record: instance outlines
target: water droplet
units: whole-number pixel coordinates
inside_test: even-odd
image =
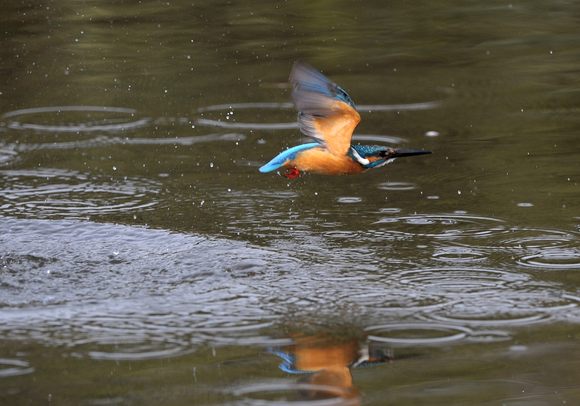
[[[395,191],[404,191],[416,189],[416,185],[412,183],[408,182],[385,182],[378,185],[378,189],[384,190]]]
[[[358,203],[362,201],[362,198],[353,196],[352,197],[348,196],[342,196],[344,197],[339,197],[337,200],[338,203],[349,204]]]
[[[521,202],[516,204],[518,205],[516,206],[526,208],[533,207],[534,205],[533,203],[527,202]]]

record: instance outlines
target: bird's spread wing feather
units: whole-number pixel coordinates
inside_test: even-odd
[[[302,133],[319,141],[333,154],[341,156],[346,154],[349,150],[353,131],[360,121],[360,116],[354,107],[353,101],[345,91],[316,70],[303,62],[295,62],[290,77],[290,81],[293,86],[293,98],[299,113],[298,120]]]

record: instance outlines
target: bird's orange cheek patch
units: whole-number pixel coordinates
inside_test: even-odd
[[[301,173],[297,168],[291,168],[289,169],[282,175],[289,179],[295,179],[299,177]]]

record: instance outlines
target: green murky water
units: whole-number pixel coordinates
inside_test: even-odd
[[[580,35],[580,7],[573,2],[273,2],[33,2],[8,1],[0,18],[0,400],[4,404],[247,404],[274,405],[492,404],[523,405],[574,404],[580,402]],[[354,139],[363,143],[432,149],[433,155],[399,160],[383,169],[352,177],[305,176],[292,182],[275,174],[261,175],[256,169],[284,148],[301,143],[287,84],[289,69],[295,59],[307,60],[348,90],[363,116]]]

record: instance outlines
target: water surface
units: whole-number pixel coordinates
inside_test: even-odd
[[[10,1],[3,7],[0,58],[0,400],[7,404],[257,404],[261,405],[454,404],[574,404],[580,402],[580,206],[578,181],[580,174],[578,52],[580,8],[568,2],[487,3],[303,2],[269,4],[218,2],[63,2],[43,5]],[[308,60],[348,90],[362,113],[354,142],[430,149],[433,155],[399,160],[385,168],[354,177],[305,176],[293,181],[275,174],[261,175],[256,169],[284,148],[301,143],[286,81],[294,59]]]

